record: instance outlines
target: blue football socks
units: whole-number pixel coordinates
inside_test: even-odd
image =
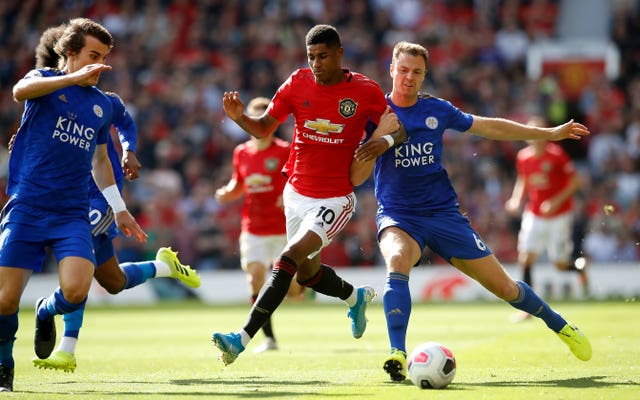
[[[10,315],[0,315],[0,364],[8,368],[14,368],[14,360],[12,355],[13,347],[15,339],[15,335],[18,329],[18,316],[17,311]]]
[[[120,264],[121,269],[125,275],[126,279],[125,285],[123,289],[128,289],[139,285],[156,276],[156,269],[153,261],[144,261],[142,262],[129,262]]]
[[[406,352],[406,334],[412,307],[409,286],[409,276],[401,273],[393,272],[388,274],[383,296],[383,304],[391,347]]]
[[[514,307],[530,314],[543,320],[547,326],[555,332],[559,332],[567,323],[560,315],[552,310],[546,302],[542,299],[524,282],[518,281],[518,283],[520,290],[518,298],[510,302],[509,303]]]

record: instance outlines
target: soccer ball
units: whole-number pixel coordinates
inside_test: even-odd
[[[436,342],[426,342],[415,347],[408,359],[408,374],[410,379],[413,384],[423,389],[440,389],[444,388],[453,381],[456,371],[456,361],[451,351],[445,346]]]

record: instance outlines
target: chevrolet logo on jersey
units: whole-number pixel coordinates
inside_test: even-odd
[[[304,125],[305,127],[314,131],[320,134],[327,135],[331,133],[341,133],[345,125],[331,123],[330,120],[324,119],[319,119],[319,118],[314,121],[307,120]]]

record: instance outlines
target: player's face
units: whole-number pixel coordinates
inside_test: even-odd
[[[343,52],[343,47],[329,47],[325,44],[316,44],[314,45],[307,46],[307,57],[308,63],[314,75],[316,80],[319,84],[328,85],[334,84],[339,82],[344,78],[341,66],[341,60]]]
[[[103,43],[93,36],[85,36],[85,45],[78,53],[72,54],[68,57],[68,61],[69,73],[74,72],[90,64],[104,64],[107,56],[110,50],[109,46]],[[100,76],[98,74],[94,83],[94,86],[98,81]]]
[[[405,97],[416,97],[421,87],[426,75],[426,65],[424,59],[420,56],[415,56],[405,53],[400,53],[396,61],[390,65],[390,72],[393,82],[393,91],[398,94]]]

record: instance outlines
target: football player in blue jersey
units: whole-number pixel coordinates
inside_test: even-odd
[[[154,277],[172,277],[180,280],[191,287],[199,287],[201,278],[187,265],[182,265],[171,248],[163,247],[158,250],[155,260],[150,261],[119,263],[116,256],[112,241],[119,232],[113,221],[113,215],[104,197],[92,179],[90,185],[91,208],[89,214],[92,230],[97,265],[94,278],[111,294],[117,294],[123,290],[137,286]],[[117,130],[123,153],[121,162],[117,150],[111,138],[107,142],[107,150],[112,166],[116,183],[121,192],[124,179],[133,180],[138,177],[141,166],[136,156],[137,131],[135,123],[117,93],[105,92],[113,106],[113,115],[112,124]],[[83,321],[84,309],[80,309],[63,315],[65,326],[64,334],[55,352],[51,353],[55,342],[39,343],[32,363],[41,368],[56,369],[72,372],[76,369],[75,350],[80,329]],[[36,69],[49,68],[57,69],[62,58],[56,53],[54,47],[67,25],[63,24],[44,31],[36,50]]]
[[[379,245],[387,268],[387,275],[383,301],[391,350],[391,354],[385,359],[383,367],[393,381],[403,381],[406,377],[406,335],[411,309],[411,300],[408,281],[411,269],[419,261],[426,246],[464,273],[477,281],[499,298],[508,302],[514,307],[539,318],[566,343],[577,358],[585,361],[591,359],[591,346],[588,340],[576,327],[550,308],[526,283],[513,280],[459,209],[456,193],[442,164],[443,133],[448,129],[468,133],[495,140],[518,140],[541,139],[554,141],[566,139],[578,139],[589,134],[587,127],[573,121],[551,128],[528,126],[504,119],[482,117],[464,113],[446,100],[419,93],[427,72],[429,52],[420,45],[401,41],[394,48],[390,72],[393,82],[392,92],[387,95],[387,101],[407,130],[407,141],[369,163],[359,163],[367,167],[352,171],[352,183],[359,184],[368,176],[373,168],[375,189],[378,205],[377,220]],[[356,159],[365,157],[364,153],[356,151]]]
[[[13,345],[18,327],[18,307],[22,293],[32,272],[41,270],[45,255],[45,247],[51,248],[58,264],[60,288],[47,298],[39,300],[36,318],[36,341],[55,337],[54,315],[73,312],[84,307],[94,271],[95,261],[89,217],[89,184],[92,175],[112,209],[116,223],[121,231],[141,242],[146,241],[146,235],[126,208],[115,182],[106,147],[113,110],[109,98],[95,87],[102,72],[112,67],[103,64],[114,43],[110,33],[101,25],[88,19],[72,19],[56,45],[56,50],[65,59],[62,70],[40,69],[32,70],[12,88],[15,101],[25,101],[25,109],[10,155],[7,193],[10,197],[2,213],[0,244],[0,391],[12,391],[14,370]]]

